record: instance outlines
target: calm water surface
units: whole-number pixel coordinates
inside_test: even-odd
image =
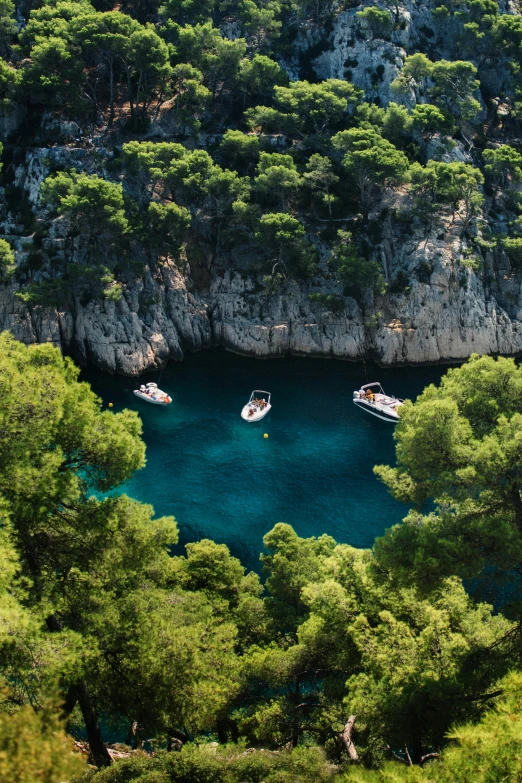
[[[218,349],[195,354],[159,373],[142,377],[141,382],[155,381],[174,398],[167,408],[151,405],[133,396],[136,381],[106,375],[89,369],[82,374],[105,403],[113,402],[115,411],[126,407],[138,411],[143,421],[143,434],[147,447],[147,466],[122,488],[131,496],[153,505],[157,515],[172,514],[180,525],[180,544],[206,537],[225,543],[250,568],[258,568],[263,535],[279,521],[290,523],[301,536],[327,534],[358,547],[370,547],[375,537],[404,516],[406,508],[392,499],[371,471],[375,464],[394,462],[393,425],[374,418],[357,409],[352,402],[352,391],[368,381],[380,380],[388,393],[414,399],[428,383],[438,382],[446,367],[382,369],[369,365],[323,360],[292,359],[263,361],[247,359]],[[240,412],[254,387],[271,391],[273,409],[261,423],[246,423],[240,417]]]

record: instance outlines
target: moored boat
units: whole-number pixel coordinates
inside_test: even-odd
[[[395,423],[399,420],[399,408],[404,405],[404,400],[391,396],[385,394],[380,382],[374,382],[362,386],[359,391],[353,391],[353,402],[360,408],[382,420]]]
[[[150,403],[158,405],[169,405],[172,401],[171,397],[165,392],[158,388],[157,383],[148,383],[145,385],[141,385],[139,389],[134,390],[134,394],[140,398]]]
[[[248,422],[255,422],[260,420],[267,415],[271,408],[271,395],[269,392],[258,390],[254,390],[252,393],[248,402],[243,408],[241,412],[241,417]]]

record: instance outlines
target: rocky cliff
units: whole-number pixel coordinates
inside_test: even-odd
[[[78,297],[67,311],[41,307],[27,307],[16,296],[17,284],[4,285],[0,290],[0,329],[7,329],[25,343],[48,341],[60,346],[82,363],[92,363],[104,370],[134,376],[183,357],[185,353],[219,345],[238,353],[263,358],[290,354],[356,360],[370,358],[387,365],[463,360],[473,352],[511,354],[522,353],[522,296],[519,278],[510,274],[509,265],[502,253],[485,252],[479,271],[476,259],[466,265],[465,252],[453,215],[447,215],[436,236],[428,238],[412,225],[398,226],[387,217],[385,209],[380,220],[381,234],[379,246],[382,264],[389,282],[402,271],[410,281],[404,291],[359,301],[343,295],[342,287],[322,265],[322,273],[307,283],[290,282],[275,295],[266,296],[257,276],[220,267],[217,258],[204,284],[196,283],[188,263],[182,269],[172,261],[146,266],[144,274],[125,284],[120,302],[102,300],[83,303]],[[38,211],[39,184],[57,157],[89,171],[101,153],[67,147],[31,151],[16,170],[16,180]],[[16,225],[5,223],[4,230],[23,258],[32,246],[29,238],[20,238]],[[333,294],[345,306],[332,311],[309,299],[309,293]],[[44,243],[51,247],[60,246],[60,219]]]
[[[414,222],[390,221],[389,208],[397,212],[406,193],[385,196],[372,220],[380,229],[371,252],[381,263],[389,284],[402,276],[403,286],[390,286],[386,295],[376,299],[371,295],[356,300],[343,295],[342,286],[332,277],[323,256],[319,274],[308,282],[287,282],[278,293],[267,297],[261,284],[261,275],[247,268],[239,272],[215,255],[203,271],[187,261],[181,264],[169,259],[144,264],[145,271],[124,283],[120,302],[74,298],[65,310],[26,305],[17,297],[18,283],[0,285],[0,329],[8,329],[24,343],[51,341],[83,363],[91,362],[110,372],[134,376],[183,357],[185,353],[220,344],[230,350],[258,357],[279,357],[288,354],[356,360],[371,358],[386,365],[463,360],[473,352],[511,354],[522,353],[522,296],[520,275],[513,274],[502,250],[485,248],[478,256],[459,235],[454,216],[447,212],[438,228],[428,235]],[[389,86],[399,73],[408,52],[431,47],[434,57],[455,57],[455,40],[450,22],[437,28],[431,12],[437,3],[408,1],[394,5],[395,25],[388,41],[374,37],[352,8],[337,15],[328,34],[318,24],[302,29],[284,66],[294,79],[306,57],[318,78],[348,79],[364,90],[367,98],[385,107],[393,96]],[[31,149],[16,147],[17,124],[24,116],[12,117],[2,136],[10,135],[14,193],[27,202],[37,223],[41,221],[40,184],[53,169],[73,167],[94,174],[114,152],[101,136],[75,144],[82,131],[73,123],[58,122],[54,130],[59,145]],[[17,262],[30,268],[30,257],[36,246],[36,233],[21,224],[12,196],[4,201],[0,232],[17,250]],[[59,218],[37,248],[39,253],[60,254],[64,240]],[[501,69],[489,74],[485,63],[480,76],[494,95],[506,76]],[[168,116],[164,111],[150,129],[150,137],[169,139]],[[466,144],[458,143],[447,154],[447,159],[472,161]],[[308,297],[314,293],[333,295],[341,305],[332,310]],[[500,3],[502,12],[516,12],[519,6],[511,0]],[[44,121],[47,136],[53,138],[53,117]],[[36,272],[34,280],[46,280],[45,268]]]

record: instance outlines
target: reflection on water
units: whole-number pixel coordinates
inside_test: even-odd
[[[188,356],[184,362],[170,365],[165,371],[144,377],[141,382],[155,381],[174,398],[167,408],[147,404],[132,395],[137,382],[89,370],[82,373],[105,403],[114,402],[114,411],[126,407],[137,410],[142,418],[147,449],[147,466],[124,487],[124,491],[142,501],[153,504],[157,515],[173,514],[179,523],[181,543],[207,537],[225,543],[249,568],[257,568],[263,535],[278,521],[288,522],[303,536],[327,534],[358,547],[370,547],[375,537],[404,516],[405,508],[392,499],[372,473],[374,464],[394,461],[393,425],[371,417],[352,405],[352,391],[364,383],[380,379],[387,393],[414,399],[429,382],[438,382],[445,367],[383,369],[368,365],[322,360],[290,359],[261,361],[239,357],[218,349]],[[254,387],[271,391],[273,409],[263,421],[251,424],[240,419],[240,412]]]

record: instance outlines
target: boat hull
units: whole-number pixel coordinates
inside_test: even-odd
[[[399,418],[397,413],[394,414],[386,412],[365,400],[359,399],[354,399],[353,401],[356,406],[370,414],[380,419],[394,424],[398,422]]]
[[[151,404],[164,406],[169,405],[171,401],[168,401],[160,399],[154,399],[150,396],[142,393],[138,390],[134,390],[134,394],[141,399]]]
[[[241,418],[250,423],[259,421],[265,417],[269,413],[271,406],[269,403],[263,410],[254,410],[254,414],[251,416],[248,415],[252,405],[248,404],[243,407],[241,414]]]

